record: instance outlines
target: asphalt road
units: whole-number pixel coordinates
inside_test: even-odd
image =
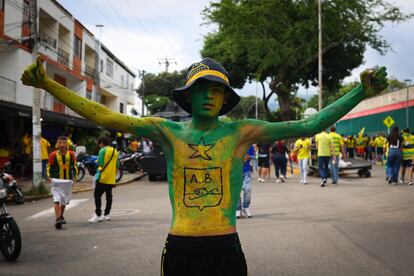
[[[385,183],[383,169],[376,168],[371,178],[346,177],[338,186],[329,185],[322,189],[317,178],[311,178],[308,186],[299,185],[297,176],[292,176],[284,183],[275,183],[274,179],[265,183],[254,182],[251,208],[254,218],[238,220],[238,230],[249,268],[249,275],[414,275],[414,187],[405,185],[391,186]],[[149,182],[145,179],[114,189],[113,221],[89,225],[86,220],[92,215],[94,207],[91,192],[76,194],[73,206],[66,214],[67,223],[61,231],[54,230],[52,215],[42,212],[52,207],[51,198],[19,206],[10,206],[9,210],[17,220],[22,233],[23,243],[22,253],[17,263],[8,263],[0,259],[0,275],[159,275],[161,250],[169,228],[171,213],[166,182]]]

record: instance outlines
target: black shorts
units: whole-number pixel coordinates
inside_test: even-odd
[[[216,236],[195,237],[168,235],[162,255],[161,262],[161,276],[226,276],[230,275],[239,276],[243,276],[247,275],[247,266],[237,233],[232,234]]]
[[[377,147],[377,149],[376,153],[379,155],[383,155],[383,148],[381,147]]]
[[[412,167],[412,160],[402,160],[401,166],[405,168],[406,167]]]
[[[261,167],[269,168],[270,166],[269,157],[258,157],[258,166]]]

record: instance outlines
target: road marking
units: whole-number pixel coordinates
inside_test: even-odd
[[[140,210],[136,209],[113,209],[110,214],[111,217],[123,216],[132,215],[140,212]]]
[[[54,216],[54,208],[50,208],[35,214],[31,216],[26,218],[26,219],[30,220],[31,219],[37,219],[43,217],[49,217]],[[66,206],[65,211],[75,207],[79,205],[84,202],[88,201],[90,199],[75,199],[71,200],[69,205]]]

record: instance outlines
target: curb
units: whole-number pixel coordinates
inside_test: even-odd
[[[50,194],[41,195],[29,196],[25,196],[25,202],[29,202],[34,200],[38,200],[52,197],[52,194],[48,193]],[[141,175],[126,181],[117,183],[116,186],[124,185],[129,184],[135,181],[137,181],[148,175],[145,173]],[[72,194],[75,194],[90,191],[94,190],[93,189],[91,186],[87,188],[83,188],[75,191],[72,191]],[[13,202],[13,200],[9,200],[12,202]]]

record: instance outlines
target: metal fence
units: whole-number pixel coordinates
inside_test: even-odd
[[[16,82],[7,78],[0,76],[0,100],[2,100],[16,103]]]

